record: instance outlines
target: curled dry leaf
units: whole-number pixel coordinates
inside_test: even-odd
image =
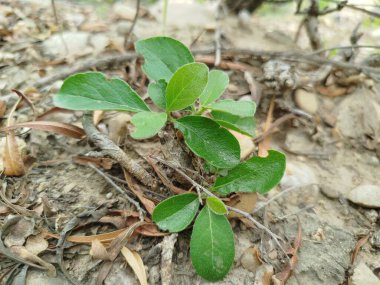
[[[135,273],[141,285],[147,285],[147,277],[144,265],[142,260],[140,256],[136,251],[132,251],[127,248],[128,247],[123,247],[121,251],[122,254],[126,260],[127,264],[128,263]]]
[[[148,213],[151,214],[152,214],[155,207],[155,203],[145,197],[142,191],[137,183],[129,173],[124,169],[123,170],[125,179],[128,184],[129,188],[137,197],[144,206]]]
[[[8,228],[8,233],[5,237],[4,240],[4,244],[8,247],[16,246],[20,246],[24,244],[27,237],[31,236],[33,233],[35,224],[34,220],[30,219],[21,218],[14,224]]]
[[[238,141],[240,146],[241,153],[240,154],[240,159],[243,160],[247,158],[255,149],[255,145],[253,142],[252,138],[248,136],[237,132],[232,130],[229,131],[235,136],[235,137]]]
[[[28,251],[25,247],[21,246],[14,246],[9,249],[16,255],[23,259],[40,265],[47,270],[47,272],[48,276],[52,277],[56,276],[56,270],[53,264],[49,263],[45,261],[44,260]]]
[[[43,252],[48,248],[48,243],[46,239],[45,241],[45,233],[39,233],[41,234],[30,236],[29,236],[26,242],[25,247],[29,252],[35,255],[38,255]]]
[[[93,258],[97,259],[106,260],[110,260],[110,257],[107,251],[107,250],[100,240],[96,239],[94,239],[91,244],[91,248],[89,253]]]
[[[0,101],[0,118],[1,118],[5,115],[6,109],[6,103],[4,101]]]
[[[4,175],[7,176],[23,176],[25,173],[25,168],[21,152],[19,148],[17,140],[15,135],[14,132],[8,132],[6,138],[6,140],[3,152],[3,159]]]
[[[11,131],[20,128],[29,128],[47,131],[60,134],[65,136],[74,138],[79,139],[81,139],[85,137],[85,133],[83,129],[74,125],[63,123],[51,121],[34,121],[32,122],[28,122],[20,123],[5,127],[1,129],[0,130],[1,131]]]

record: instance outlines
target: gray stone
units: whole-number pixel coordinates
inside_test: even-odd
[[[347,198],[352,202],[361,206],[371,208],[380,208],[380,187],[376,185],[362,185],[357,187],[350,191]]]
[[[42,43],[42,53],[46,56],[54,58],[61,58],[66,56],[70,56],[79,55],[83,54],[91,48],[88,43],[90,34],[85,32],[64,32],[60,34],[58,33],[53,35]],[[68,54],[65,47],[62,41],[62,37],[65,42],[68,49]]]
[[[364,263],[359,263],[361,264],[357,265],[354,271],[352,278],[352,285],[380,285],[380,280],[376,277],[368,266]]]

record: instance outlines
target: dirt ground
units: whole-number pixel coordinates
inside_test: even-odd
[[[302,229],[302,243],[298,255],[298,262],[286,284],[313,285],[338,285],[342,284],[365,285],[380,284],[380,159],[380,83],[364,75],[352,84],[326,91],[317,88],[311,83],[280,90],[271,89],[264,78],[258,85],[262,90],[262,97],[257,113],[258,134],[262,133],[261,126],[265,121],[272,96],[276,99],[275,120],[295,110],[308,115],[289,120],[277,127],[272,139],[272,148],[285,152],[287,159],[286,174],[278,187],[265,196],[258,196],[258,207],[285,189],[291,189],[256,213],[255,217],[290,244],[296,239],[299,224]],[[50,1],[25,0],[21,1],[0,1],[0,98],[10,107],[16,99],[10,92],[13,87],[21,90],[33,101],[38,115],[44,114],[44,120],[59,121],[81,125],[81,112],[47,112],[53,108],[51,99],[63,82],[62,78],[46,84],[39,84],[43,79],[90,60],[124,52],[124,39],[135,13],[134,1],[102,2],[97,4],[90,1],[56,1],[59,24],[57,25]],[[84,212],[104,208],[109,211],[134,210],[131,204],[91,168],[74,162],[75,158],[94,149],[86,140],[79,141],[50,133],[33,130],[19,137],[25,153],[34,164],[25,177],[3,178],[3,190],[13,204],[18,204],[23,194],[28,193],[21,206],[40,215],[25,217],[20,236],[3,233],[4,244],[22,246],[31,234],[36,235],[45,232],[60,233],[72,218]],[[169,5],[166,34],[182,41],[194,50],[213,49],[215,29],[222,28],[224,47],[274,51],[310,52],[306,34],[302,30],[297,44],[293,40],[301,20],[291,5],[265,7],[253,15],[224,15],[221,21],[215,21],[216,2],[172,1]],[[128,247],[138,252],[142,258],[150,284],[209,284],[197,276],[192,266],[189,255],[190,230],[176,235],[157,237],[140,234],[131,239]],[[248,227],[239,220],[233,220],[236,247],[235,264],[226,278],[215,284],[269,284],[262,276],[283,271],[287,261],[269,236],[256,228]],[[327,15],[320,20],[320,31],[325,47],[349,45],[349,38],[356,25],[361,21],[363,34],[360,44],[380,44],[379,28],[364,14],[357,11],[344,10]],[[122,128],[130,118],[107,111],[97,127],[117,140],[153,173],[143,158],[150,154],[165,151],[161,137],[139,142],[128,137],[128,129]],[[92,258],[89,245],[69,243],[65,247],[64,262],[67,272],[81,284],[94,284],[99,272],[100,260]],[[250,72],[256,80],[264,75],[264,65],[259,61],[237,56],[231,61],[246,63],[247,70],[242,71],[238,68],[226,70],[230,76],[231,82],[225,96],[238,100],[251,98],[250,86],[245,79],[244,72]],[[6,276],[15,264],[0,253],[0,280],[6,284],[48,285],[71,284],[58,269],[56,277],[52,277],[42,270],[30,268],[25,276],[10,283]],[[149,4],[143,3],[132,40],[162,34],[162,3]],[[128,61],[107,63],[96,70],[123,78],[142,94],[146,93],[145,81],[141,76],[141,61],[134,59]],[[119,256],[104,284],[140,284],[134,273]],[[75,235],[93,235],[125,227],[126,220],[116,215],[107,220],[76,231]],[[55,265],[56,239],[50,238],[48,247],[37,254],[44,260]],[[24,215],[3,201],[0,204],[0,226],[13,215]],[[170,192],[163,184],[158,193],[144,192],[145,197],[156,202],[168,196]],[[34,116],[28,107],[24,106],[17,111],[17,121],[29,121]],[[362,62],[374,50],[361,48],[354,62]],[[259,265],[250,253],[253,247],[260,250],[265,265]],[[115,162],[111,169],[106,171],[117,178],[124,179],[121,169]],[[355,249],[359,249],[352,264],[352,253]],[[17,267],[18,276],[22,275],[24,267]],[[4,148],[4,138],[0,138],[0,148]],[[363,244],[358,248],[358,241],[364,239]],[[308,70],[297,75],[310,74]]]

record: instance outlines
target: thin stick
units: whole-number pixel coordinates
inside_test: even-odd
[[[289,258],[286,252],[279,241],[282,238],[275,234],[271,231],[271,230],[263,225],[255,219],[248,213],[239,209],[233,207],[227,206],[226,206],[229,211],[232,211],[242,215],[253,223],[259,228],[263,230],[269,234],[275,241],[278,246],[288,259],[290,259]],[[187,175],[182,171],[169,162],[157,157],[151,157],[154,159],[173,169],[179,173],[194,186],[197,190],[198,191],[202,191],[209,196],[215,197],[219,198],[217,196],[201,185],[199,184]]]
[[[107,181],[110,185],[114,187],[114,189],[124,196],[125,196],[128,201],[135,206],[139,213],[139,217],[141,221],[144,221],[144,217],[146,213],[146,211],[145,210],[141,208],[140,204],[132,198],[120,187],[111,179],[104,173],[99,169],[92,164],[88,162],[88,166],[92,168],[94,170]]]
[[[295,190],[299,189],[303,187],[311,186],[312,185],[316,185],[312,183],[311,184],[307,184],[296,186],[290,187],[282,191],[275,195],[270,199],[265,202],[259,207],[255,209],[254,210],[252,213],[253,214],[259,211],[264,208],[272,202],[276,200],[280,197],[287,193],[292,191]]]
[[[131,37],[133,33],[133,31],[137,22],[139,14],[140,8],[140,0],[136,0],[136,10],[134,18],[131,26],[129,30],[125,36],[124,41],[124,47],[127,51],[127,46]]]
[[[59,22],[58,18],[58,14],[56,9],[55,0],[51,0],[52,10],[53,8],[53,13],[55,21],[55,23],[59,30],[59,35],[62,43],[65,49],[66,55],[70,54],[69,53],[69,50],[66,42],[63,37],[62,32],[62,27]]]
[[[91,113],[84,113],[82,121],[83,127],[87,135],[88,139],[101,149],[104,154],[109,156],[115,160],[138,180],[146,186],[156,189],[158,185],[156,180],[135,160],[114,143],[108,136],[98,131],[94,125]]]
[[[314,51],[308,54],[311,55],[315,55],[326,52],[327,51],[335,50],[339,49],[360,48],[377,49],[380,49],[380,46],[374,45],[353,45],[349,46],[336,46],[328,48],[325,48]]]

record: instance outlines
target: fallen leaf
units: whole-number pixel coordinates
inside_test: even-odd
[[[125,179],[128,184],[129,188],[137,197],[144,206],[148,213],[151,214],[152,214],[155,207],[155,203],[145,197],[143,193],[139,187],[137,183],[131,175],[123,168],[124,175]]]
[[[261,157],[265,157],[268,155],[268,151],[270,147],[271,141],[271,137],[272,136],[268,135],[259,143],[258,150],[258,156]],[[275,104],[274,97],[272,97],[268,112],[267,117],[264,128],[264,133],[268,130],[270,129],[272,122],[273,118],[274,104]]]
[[[35,255],[38,255],[43,252],[48,248],[48,243],[45,239],[45,233],[41,233],[37,235],[33,235],[28,237],[26,242],[25,247],[29,252]]]
[[[4,101],[0,101],[0,118],[3,118],[5,114],[7,107],[5,102]]]
[[[93,113],[93,122],[95,126],[99,124],[100,122],[104,117],[104,111],[102,110],[95,110]]]
[[[238,141],[240,146],[241,153],[240,154],[240,158],[241,160],[245,160],[255,149],[255,145],[251,137],[245,135],[232,130],[229,131],[235,136],[235,137]]]
[[[356,259],[358,253],[361,248],[368,240],[370,236],[370,234],[368,234],[360,239],[356,244],[354,249],[352,253],[351,260],[351,264],[353,265]]]
[[[285,285],[287,281],[291,275],[298,262],[298,256],[297,254],[302,242],[302,230],[301,225],[299,220],[298,223],[298,228],[297,235],[293,244],[293,246],[289,251],[288,255],[290,255],[290,259],[285,267],[283,271],[276,274],[275,277],[277,284]]]
[[[73,162],[77,163],[78,164],[88,166],[89,162],[90,163],[98,167],[102,167],[103,169],[107,170],[111,169],[113,164],[113,160],[109,158],[101,157],[95,157],[79,155],[77,156],[75,156],[72,158]]]
[[[322,95],[328,96],[331,97],[336,97],[344,95],[348,93],[349,93],[350,89],[349,87],[340,87],[336,85],[331,85],[327,86],[317,86],[315,87],[318,93],[319,93]]]
[[[4,239],[4,243],[7,247],[18,246],[24,245],[26,238],[33,234],[34,230],[35,223],[33,220],[29,219],[21,218],[13,225],[9,227],[8,232]]]
[[[135,273],[141,285],[147,285],[147,277],[144,265],[142,260],[140,256],[137,252],[129,250],[127,247],[123,247],[121,251],[121,252],[128,263]]]
[[[45,261],[44,260],[28,251],[25,247],[21,246],[14,246],[9,249],[13,252],[13,253],[17,255],[21,258],[31,262],[36,263],[40,265],[47,270],[47,272],[48,276],[52,277],[56,276],[56,270],[53,264],[49,263]]]
[[[51,121],[34,121],[32,122],[28,122],[20,123],[5,127],[1,129],[0,130],[0,131],[4,132],[5,131],[11,131],[20,128],[29,128],[47,131],[60,134],[66,136],[78,139],[80,139],[84,138],[86,134],[82,128],[69,124]]]
[[[226,202],[225,202],[228,206],[236,208],[248,213],[252,213],[255,208],[257,199],[257,194],[258,193],[255,192],[251,193],[238,193],[230,197],[230,201]],[[228,215],[228,218],[240,218],[243,216],[242,215],[232,211],[230,211]]]
[[[94,240],[93,240],[91,244],[91,248],[89,253],[93,258],[97,259],[106,260],[110,260],[110,257],[107,251],[107,250],[100,240],[96,239]]]
[[[20,149],[19,148],[14,132],[8,132],[6,136],[6,140],[4,150],[3,156],[4,174],[6,176],[23,176],[25,173],[25,168]]]

